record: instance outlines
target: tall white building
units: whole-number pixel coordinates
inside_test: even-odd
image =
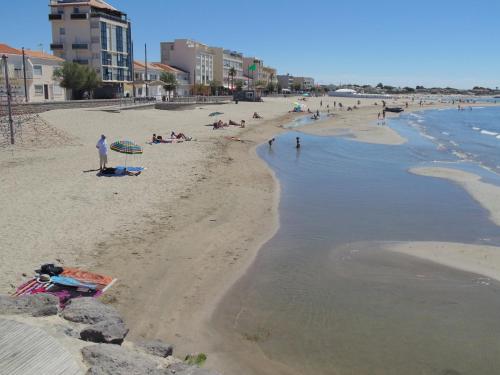
[[[101,77],[107,95],[119,95],[123,92],[124,84],[133,81],[133,49],[131,37],[131,24],[126,14],[113,7],[102,0],[50,0],[49,4],[50,10],[49,19],[52,24],[52,41],[51,48],[55,55],[68,61],[91,66]]]
[[[177,39],[172,42],[160,42],[161,52],[161,63],[177,68],[189,73],[190,84],[194,84],[209,85],[214,79],[214,56],[207,45],[188,39]]]

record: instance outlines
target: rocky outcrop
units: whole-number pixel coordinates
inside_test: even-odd
[[[53,295],[41,293],[34,295],[29,295],[17,297],[5,296],[0,296],[0,314],[4,315],[29,314],[35,317],[55,315],[58,313],[59,299]]]
[[[82,347],[82,340],[97,343],[85,346],[81,350],[85,366],[88,370],[86,375],[219,375],[216,371],[200,368],[207,356],[202,353],[189,355],[184,362],[173,357],[173,346],[158,340],[131,342],[124,342],[128,329],[116,309],[93,298],[77,298],[70,301],[55,320],[43,320],[35,325],[41,326],[46,325],[46,333],[54,338],[58,337],[64,344],[66,348],[77,348],[73,351],[75,360],[79,356],[74,354]],[[49,294],[39,294],[18,297],[0,296],[0,315],[12,316],[6,319],[19,319],[29,324],[36,317],[55,315],[59,312],[59,298]]]
[[[131,375],[170,375],[171,373],[167,368],[159,368],[158,363],[142,355],[135,353],[117,345],[97,344],[83,348],[82,353],[84,361],[89,365],[88,375],[120,375],[124,374]]]
[[[173,347],[158,340],[153,340],[151,341],[140,341],[135,343],[136,348],[148,354],[165,358],[173,355]]]
[[[80,331],[80,338],[85,341],[89,341],[98,343],[121,344],[129,331],[116,309],[108,305],[103,304],[94,298],[80,298],[71,300],[61,314],[64,319],[74,322],[88,324],[90,325]]]

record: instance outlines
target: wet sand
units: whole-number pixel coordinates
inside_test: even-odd
[[[35,134],[40,143],[30,143],[26,133],[25,142],[19,148],[0,153],[0,162],[4,170],[2,177],[2,249],[0,281],[4,292],[9,291],[43,261],[56,261],[69,265],[75,265],[118,277],[119,281],[103,298],[121,310],[136,336],[163,339],[173,343],[179,355],[194,350],[209,353],[208,366],[221,369],[227,373],[241,373],[241,367],[271,373],[293,373],[290,367],[266,356],[255,342],[263,334],[251,335],[247,339],[224,337],[211,324],[210,318],[224,294],[252,263],[259,249],[278,229],[279,184],[268,167],[255,153],[255,146],[284,131],[279,127],[294,118],[295,114],[286,114],[295,98],[275,98],[262,103],[241,103],[237,105],[215,106],[180,112],[166,112],[150,110],[124,112],[117,114],[83,110],[51,111],[42,115],[56,132]],[[147,170],[138,178],[96,178],[95,174],[82,172],[96,167],[95,142],[101,132],[112,138],[132,138],[147,149],[143,157],[128,162],[146,166]],[[401,143],[388,127],[355,126],[363,119],[353,115],[348,136],[376,143]],[[246,118],[247,129],[232,128],[218,132],[202,125],[209,122],[208,113],[217,110],[225,113],[223,120]],[[173,145],[145,145],[152,133],[167,134],[172,130],[182,131],[195,138],[196,142]],[[319,100],[332,104],[335,98],[308,99],[310,109],[319,109]],[[262,113],[266,120],[251,120],[249,116],[255,111]],[[112,164],[124,164],[125,158],[113,154]],[[360,108],[373,106],[372,101],[362,100]],[[367,109],[366,120],[377,113]],[[349,123],[333,124],[340,128],[350,127]],[[314,127],[328,127],[332,124],[318,124]]]

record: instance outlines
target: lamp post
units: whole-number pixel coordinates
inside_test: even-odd
[[[25,54],[25,50],[23,46],[22,48],[22,52],[23,70],[24,85],[25,97],[25,101],[28,102],[29,102],[28,92],[27,87],[27,80],[26,71]]]
[[[148,82],[147,84],[148,77],[148,73],[147,56],[147,46],[146,44],[144,45],[145,51],[145,77],[144,77],[146,92],[146,100],[149,96],[148,89]]]
[[[11,103],[12,97],[11,89],[9,81],[8,70],[7,57],[5,54],[1,56],[4,64],[5,80],[6,89],[7,93],[7,100],[8,116],[10,135],[11,144],[13,145],[14,143],[14,132],[13,125],[12,112]]]

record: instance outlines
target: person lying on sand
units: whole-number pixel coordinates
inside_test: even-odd
[[[255,119],[262,119],[262,115],[261,117],[257,112],[254,112],[253,117]]]
[[[184,133],[177,133],[177,134],[173,131],[172,130],[170,138],[173,139],[183,139],[188,141],[192,139],[191,137],[187,137]]]
[[[241,125],[236,122],[230,119],[229,121],[229,125],[230,125],[236,126]]]
[[[164,142],[162,136],[158,135],[158,136],[155,134],[153,134],[152,139],[152,143],[162,143]]]
[[[228,124],[227,123],[223,123],[222,120],[217,121],[219,122],[214,122],[213,127],[214,131],[216,129],[220,129],[224,127],[228,127]]]
[[[131,172],[126,170],[128,169],[124,168],[125,169],[119,168],[121,169],[109,167],[108,168],[104,168],[100,173],[103,175],[122,175],[135,176],[139,176],[141,173],[141,171],[135,172]]]

